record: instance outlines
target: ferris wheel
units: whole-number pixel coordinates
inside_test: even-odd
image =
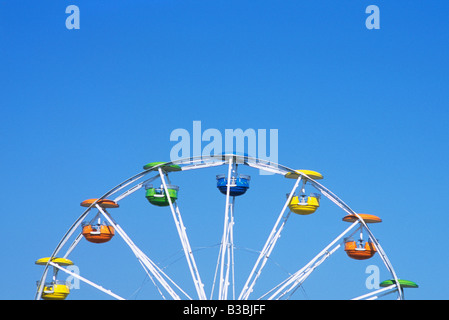
[[[378,255],[390,276],[388,280],[381,282],[378,289],[354,297],[353,299],[376,299],[388,295],[397,299],[404,299],[404,288],[418,288],[415,282],[399,278],[385,252],[368,225],[381,223],[382,219],[374,215],[357,213],[327,188],[317,181],[323,179],[323,175],[313,170],[296,170],[258,158],[232,153],[226,153],[221,155],[194,157],[168,162],[154,162],[144,165],[144,170],[120,183],[100,197],[82,201],[81,206],[86,208],[66,232],[50,256],[38,259],[35,263],[45,268],[37,285],[35,300],[65,300],[70,293],[70,283],[61,279],[61,275],[70,276],[116,299],[125,299],[121,295],[75,272],[69,267],[75,264],[69,258],[82,241],[94,246],[101,245],[119,237],[132,252],[148,278],[153,283],[159,298],[179,300],[184,299],[206,299],[233,300],[264,299],[271,300],[290,299],[316,269],[342,247],[349,259],[366,260]],[[222,233],[217,235],[216,258],[214,263],[213,278],[208,289],[203,281],[181,212],[181,200],[180,186],[174,184],[176,177],[184,172],[210,168],[217,171],[221,166],[226,169],[215,176],[216,186],[223,200],[224,207],[221,211]],[[325,198],[345,215],[341,218],[346,226],[305,264],[293,267],[295,271],[289,273],[281,281],[272,284],[270,288],[258,296],[254,296],[255,289],[271,257],[290,216],[295,215],[303,216],[315,213]],[[238,198],[244,198],[250,188],[251,176],[239,172],[243,170],[260,170],[273,176],[289,180],[291,187],[285,198],[275,199],[279,204],[279,211],[271,215],[274,225],[256,252],[256,256],[248,270],[236,270],[235,213]],[[179,238],[190,279],[175,280],[163,267],[141,248],[116,220],[115,210],[121,211],[119,202],[139,194],[144,204],[155,210],[170,212]],[[187,292],[183,283],[188,280],[194,292]],[[240,288],[235,278],[237,274],[245,278]],[[210,295],[206,295],[206,289],[210,290]]]

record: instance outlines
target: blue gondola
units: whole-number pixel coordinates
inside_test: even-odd
[[[241,175],[241,174],[236,177],[237,176],[231,176],[230,187],[230,196],[238,196],[242,195],[246,192],[249,187],[249,184],[250,176],[246,175]],[[227,193],[227,175],[222,174],[224,175],[217,175],[217,187],[222,194],[226,195]]]

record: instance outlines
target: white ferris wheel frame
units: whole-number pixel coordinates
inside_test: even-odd
[[[357,218],[347,229],[333,240],[308,263],[259,298],[271,300],[290,297],[316,268],[334,253],[341,245],[340,240],[356,227],[366,230],[371,241],[394,280],[394,284],[355,298],[355,300],[364,299],[375,299],[384,295],[397,292],[397,299],[403,299],[403,293],[396,273],[384,250],[363,219],[345,203],[327,188],[302,172],[258,158],[233,154],[224,154],[216,156],[204,156],[185,158],[170,162],[160,163],[129,178],[117,185],[95,201],[78,217],[59,242],[45,266],[35,296],[35,300],[40,300],[42,296],[44,285],[50,266],[54,268],[55,272],[62,271],[117,299],[125,299],[120,296],[54,262],[53,258],[58,255],[92,209],[96,208],[103,217],[114,227],[118,234],[130,248],[164,300],[168,294],[175,301],[183,298],[193,299],[144,253],[137,246],[120,226],[103,207],[98,204],[100,200],[108,198],[128,187],[130,188],[112,199],[116,203],[142,188],[147,184],[159,178],[164,189],[195,288],[199,301],[208,299],[193,254],[179,208],[169,195],[167,183],[170,183],[167,172],[163,170],[168,166],[179,165],[182,171],[228,165],[226,202],[222,237],[210,298],[212,299],[218,274],[218,300],[228,300],[229,286],[232,285],[232,299],[245,300],[249,299],[255,285],[291,213],[287,208],[296,190],[301,182],[309,183],[335,204],[348,214],[353,215]],[[230,178],[233,167],[236,163],[284,176],[288,173],[296,173],[298,176],[292,189],[252,269],[240,294],[236,296],[234,281],[234,243],[233,236],[234,214],[234,203],[235,197],[230,196]],[[76,237],[62,257],[67,258],[84,236],[80,232]],[[143,179],[151,173],[157,173],[149,178]]]

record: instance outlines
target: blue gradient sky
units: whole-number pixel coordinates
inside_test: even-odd
[[[323,183],[357,211],[381,216],[384,223],[372,227],[400,277],[418,282],[420,289],[406,291],[406,297],[414,299],[448,299],[447,255],[443,250],[448,220],[448,108],[449,34],[447,1],[170,1],[84,1],[8,1],[0,0],[0,125],[2,218],[1,231],[2,255],[0,288],[0,299],[32,299],[41,270],[33,261],[50,254],[64,233],[82,211],[79,203],[84,199],[98,197],[115,185],[136,173],[148,162],[168,160],[171,148],[170,133],[178,127],[191,131],[194,119],[201,121],[203,129],[279,129],[279,162],[290,167],[317,170],[325,176]],[[294,216],[275,252],[284,270],[295,271],[295,261],[284,261],[282,256],[310,256],[344,229],[342,213],[324,201],[321,210],[311,217]],[[380,260],[359,264],[349,261],[341,250],[314,277],[316,282],[306,285],[296,298],[350,298],[364,293],[365,266],[371,264],[381,264]],[[169,255],[162,248],[169,234],[162,226],[173,232],[170,216],[155,212],[140,193],[135,201],[118,209],[116,218],[138,242],[156,247],[154,256],[162,260]],[[138,267],[130,252],[121,247],[118,238],[102,247],[80,246],[74,258],[83,276],[104,269],[97,264],[89,264],[89,257],[103,254],[116,257],[121,264],[104,266],[105,284],[130,297],[145,279],[143,275],[131,280],[126,277]],[[279,189],[281,197],[265,198],[275,211],[264,213],[242,200],[241,226],[260,227],[260,231],[242,233],[241,244],[260,249],[276,218],[284,196],[291,186],[284,178],[259,177],[257,171],[247,172],[253,176],[252,199],[269,188]],[[196,187],[212,190],[201,215],[186,205],[185,221],[192,234],[193,247],[212,244],[198,236],[206,223],[217,222],[217,233],[211,232],[210,237],[221,238],[223,199],[215,189],[215,175],[224,170],[208,171],[210,182]],[[380,7],[381,26],[380,30],[367,30],[365,8],[371,3]],[[81,21],[80,30],[67,30],[65,9],[70,3],[80,7]],[[81,290],[73,290],[70,299],[107,298],[82,285]],[[194,202],[195,196],[187,186],[191,176],[177,178],[185,199]],[[138,298],[152,298],[151,284],[147,283]],[[167,270],[174,271],[183,267],[182,259]],[[180,248],[178,239],[172,238],[174,251]],[[210,210],[218,207],[214,221]]]

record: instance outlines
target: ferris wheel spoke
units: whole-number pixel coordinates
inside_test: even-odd
[[[233,166],[233,158],[231,157],[228,164],[227,186],[226,191],[226,202],[224,220],[223,233],[219,253],[219,258],[217,262],[217,269],[220,265],[220,274],[218,298],[220,300],[227,299],[230,269],[233,265],[233,253],[234,249],[233,236],[233,229],[234,219],[233,212],[235,201],[235,196],[230,202],[231,181],[231,177]],[[232,284],[234,287],[234,283],[232,280]]]
[[[272,251],[273,250],[288,219],[290,214],[290,211],[284,216],[286,210],[295,192],[298,187],[301,180],[301,176],[298,176],[294,185],[288,197],[271,232],[262,250],[259,255],[257,260],[246,282],[243,289],[240,294],[239,299],[247,300],[249,296],[253,290],[253,288],[261,273]],[[279,223],[283,220],[281,224]]]
[[[235,196],[233,199],[231,214],[231,227],[229,232],[230,242],[229,250],[230,252],[229,254],[231,267],[232,283],[232,299],[235,300],[235,271],[234,266],[235,268],[234,261],[234,235],[233,231],[234,219],[234,212]]]
[[[128,245],[144,268],[144,269],[150,277],[151,279],[153,274],[154,277],[163,287],[171,296],[173,299],[178,300],[180,299],[179,295],[174,291],[166,280],[167,279],[179,289],[180,289],[166,274],[162,272],[152,260],[139,249],[129,237],[119,224],[116,223],[112,217],[99,206],[97,204],[97,207],[110,224],[114,226],[115,229],[125,242]],[[148,272],[152,273],[149,275]]]
[[[290,292],[296,290],[310,275],[313,271],[335,252],[342,245],[336,243],[343,237],[359,224],[359,221],[354,221],[345,231],[339,235],[333,240],[321,251],[311,260],[303,267],[289,277],[271,290],[262,296],[263,297],[276,290],[268,299],[270,300],[275,299],[279,299]]]
[[[169,204],[178,234],[180,238],[183,249],[189,268],[196,290],[200,300],[205,300],[206,296],[203,283],[201,281],[200,275],[198,271],[191,247],[188,239],[185,226],[184,226],[179,208],[176,203],[172,202],[168,189],[167,184],[165,180],[164,173],[160,167],[158,169],[159,173],[163,186],[165,194],[168,200]]]
[[[384,296],[388,294],[396,292],[398,290],[396,284],[394,284],[387,287],[382,288],[369,293],[352,299],[353,300],[365,300],[363,299],[370,300],[377,299],[382,296]],[[383,293],[380,295],[378,294]]]
[[[125,300],[125,299],[109,290],[83,277],[76,273],[66,269],[55,263],[50,261],[49,264],[58,269],[84,282],[101,291],[119,300]]]
[[[325,253],[320,256],[318,260],[315,261],[307,267],[307,269],[303,271],[301,275],[296,279],[289,289],[288,289],[280,295],[278,299],[279,299],[286,295],[290,293],[287,299],[294,293],[311,274],[314,270],[326,260],[337,250],[342,246],[339,244],[334,247],[334,248],[330,249]]]

